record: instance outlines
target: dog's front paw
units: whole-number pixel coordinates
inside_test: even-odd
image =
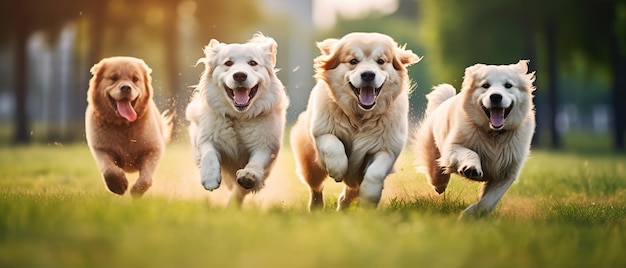
[[[459,168],[457,172],[461,175],[467,178],[472,179],[479,179],[483,177],[483,173],[482,168],[478,166],[464,165]]]
[[[346,175],[348,167],[348,160],[347,158],[344,154],[342,157],[332,158],[327,158],[326,161],[326,168],[329,175],[331,177],[337,182],[341,182]]]
[[[459,215],[458,220],[461,220],[467,218],[480,218],[486,216],[490,213],[491,210],[486,208],[481,207],[478,203],[474,203],[467,208]]]
[[[258,174],[253,170],[246,168],[237,171],[236,175],[237,179],[236,180],[239,185],[243,188],[247,190],[258,190],[263,187],[263,183],[262,174]]]
[[[202,163],[200,168],[201,178],[201,182],[205,189],[211,191],[216,190],[214,189],[220,188],[219,187],[221,183],[221,176],[219,168],[217,169],[213,168],[212,169],[210,164],[206,163]],[[202,161],[205,162],[207,161]]]

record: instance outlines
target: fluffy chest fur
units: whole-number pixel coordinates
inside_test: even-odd
[[[104,120],[100,120],[96,114],[90,111],[94,107],[87,107],[86,133],[87,141],[92,150],[102,150],[107,151],[114,156],[116,164],[128,172],[137,171],[146,152],[155,151],[164,151],[165,143],[160,130],[157,119],[151,113],[139,118],[135,122],[127,124],[112,124]]]
[[[361,111],[357,108],[347,111],[332,101],[322,100],[328,96],[323,87],[315,87],[313,94],[313,99],[324,105],[309,105],[314,108],[311,112],[312,120],[311,124],[313,136],[332,134],[341,140],[345,147],[349,165],[347,177],[359,178],[363,176],[364,169],[370,160],[370,156],[379,151],[386,151],[395,156],[399,155],[406,142],[408,123],[408,96],[404,93],[399,96],[391,102],[388,108],[383,111]]]

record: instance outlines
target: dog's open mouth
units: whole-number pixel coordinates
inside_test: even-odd
[[[236,109],[240,111],[244,111],[249,106],[251,101],[254,97],[258,90],[259,86],[258,84],[251,88],[239,87],[232,89],[225,85],[224,87],[228,96],[233,100],[233,104]]]
[[[483,106],[483,110],[489,119],[491,128],[496,130],[501,129],[504,125],[506,118],[512,110],[514,102],[509,107],[505,108],[499,107],[487,108]]]
[[[377,88],[369,86],[358,88],[354,86],[350,81],[349,83],[352,89],[358,99],[359,105],[362,109],[366,110],[370,110],[376,105],[376,101],[378,96],[381,91],[383,85]]]
[[[116,100],[109,96],[109,100],[111,104],[111,106],[115,108],[116,110],[117,115],[125,119],[129,122],[134,122],[137,118],[137,114],[134,108],[138,98],[137,98],[133,100],[126,99]]]

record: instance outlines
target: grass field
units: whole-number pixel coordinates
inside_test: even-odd
[[[142,199],[132,200],[128,195],[120,197],[107,192],[86,144],[57,144],[22,147],[0,146],[0,267],[626,267],[626,156],[606,153],[556,152],[534,150],[523,171],[520,181],[512,186],[492,216],[457,222],[460,211],[476,200],[479,185],[454,176],[445,196],[435,195],[422,176],[415,173],[410,153],[403,154],[397,166],[397,172],[387,179],[381,206],[376,210],[352,209],[346,212],[333,211],[341,185],[328,180],[325,189],[327,207],[323,212],[309,213],[306,209],[308,190],[296,177],[291,153],[287,147],[279,154],[278,162],[263,191],[247,199],[241,210],[224,208],[228,193],[224,188],[210,193],[202,189],[187,143],[180,142],[170,145],[154,179],[154,185]]]

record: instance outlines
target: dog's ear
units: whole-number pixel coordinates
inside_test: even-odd
[[[521,60],[517,62],[519,63],[513,64],[522,78],[523,78],[523,87],[528,89],[531,92],[535,91],[536,87],[532,85],[536,78],[535,75],[535,71],[528,73],[528,65],[530,61],[528,60]]]
[[[406,45],[405,45],[401,47],[396,47],[394,53],[394,58],[392,63],[395,70],[402,70],[404,66],[405,67],[409,66],[416,63],[420,61],[423,57],[420,57],[414,53],[410,50],[406,50]]]
[[[317,57],[314,61],[314,66],[316,70],[328,70],[335,69],[340,64],[338,52],[341,49],[336,46],[340,39],[329,38],[315,44],[317,45],[323,55]]]
[[[277,48],[278,44],[277,43],[273,38],[265,36],[260,32],[257,32],[249,42],[262,44],[263,46],[263,50],[267,52],[268,52],[268,57],[270,61],[272,68],[276,66],[276,62]]]
[[[213,62],[215,57],[214,56],[224,44],[215,39],[211,39],[209,43],[203,49],[204,55],[205,53],[205,57],[198,59],[196,63],[196,66],[201,63],[205,64],[206,71],[211,72],[215,63]]]
[[[149,98],[153,95],[153,90],[151,82],[151,76],[152,70],[142,59],[138,59],[138,62],[143,73],[144,79],[144,85]]]
[[[480,69],[486,66],[485,64],[475,64],[465,69],[464,78],[463,82],[462,83],[462,91],[465,90],[469,89],[473,86],[474,80],[474,74]]]
[[[106,59],[102,59],[101,61],[93,65],[91,69],[90,70],[91,75],[92,73],[92,77],[89,82],[89,88],[94,90],[97,88],[97,84],[103,79],[103,75],[104,71],[106,68]]]
[[[328,56],[333,52],[333,48],[335,44],[340,40],[338,39],[333,38],[329,38],[320,42],[316,42],[317,47],[319,48],[322,54],[323,55]]]
[[[102,67],[103,67],[104,63],[105,62],[101,61],[93,65],[91,69],[90,68],[90,72],[92,75],[96,75]]]

